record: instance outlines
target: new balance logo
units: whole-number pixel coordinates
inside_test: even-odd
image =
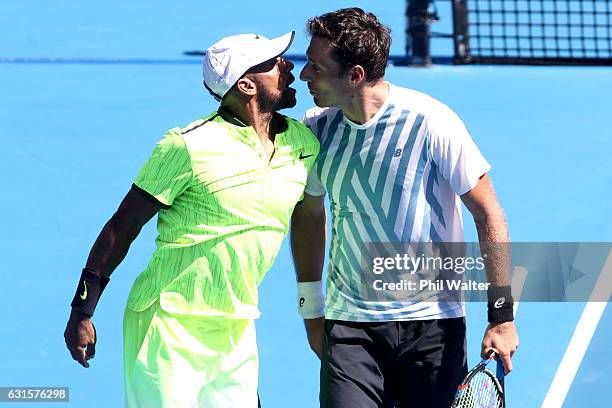
[[[396,149],[393,154],[393,157],[400,157],[402,153],[402,149]]]

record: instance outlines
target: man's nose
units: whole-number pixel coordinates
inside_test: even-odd
[[[284,70],[285,72],[289,73],[294,69],[294,65],[290,60],[283,58],[282,58]]]
[[[308,81],[307,72],[308,64],[306,64],[302,70],[301,70],[299,75],[299,79],[303,81]]]

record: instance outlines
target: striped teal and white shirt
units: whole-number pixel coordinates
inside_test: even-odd
[[[460,118],[446,105],[423,93],[390,85],[390,92],[384,104],[373,118],[363,125],[356,124],[347,119],[338,108],[312,108],[305,113],[304,122],[320,140],[321,148],[316,164],[310,174],[305,191],[310,195],[319,196],[327,193],[331,204],[332,226],[326,300],[326,318],[353,321],[377,321],[431,319],[458,317],[465,315],[463,302],[422,301],[418,302],[399,299],[392,301],[377,301],[364,297],[363,282],[367,281],[360,266],[362,245],[371,242],[396,243],[433,242],[463,242],[463,231],[460,195],[470,191],[490,167],[473,141]]]

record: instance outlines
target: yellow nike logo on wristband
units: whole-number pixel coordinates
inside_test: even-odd
[[[80,297],[83,301],[84,300],[87,298],[87,287],[86,282],[83,282],[84,286],[84,290],[83,294],[80,295]]]

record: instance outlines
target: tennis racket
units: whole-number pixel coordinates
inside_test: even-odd
[[[450,408],[505,408],[504,379],[504,370],[501,361],[492,350],[480,363],[470,370],[458,388],[453,402]],[[497,371],[495,376],[486,366],[495,358],[497,361]]]

